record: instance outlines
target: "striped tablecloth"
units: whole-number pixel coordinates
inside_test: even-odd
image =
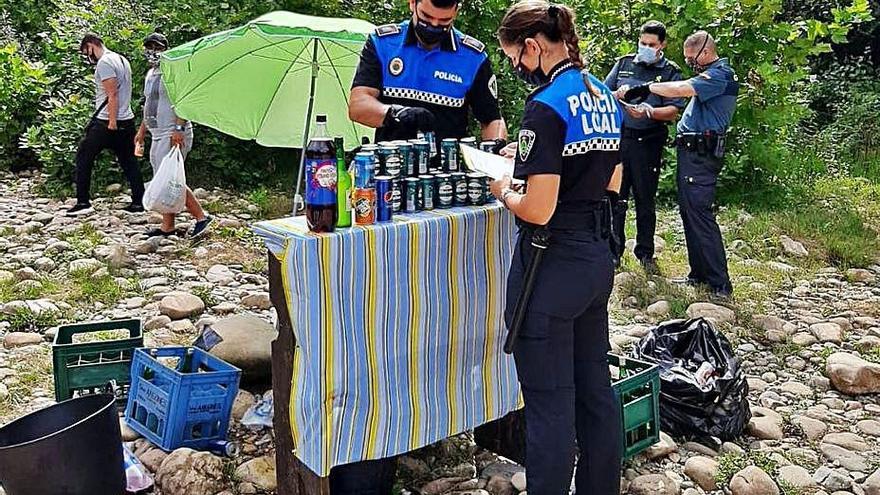
[[[296,343],[291,394],[291,421],[297,457],[319,476],[327,476],[334,465],[397,455],[435,442],[504,416],[518,406],[519,390],[513,359],[502,353],[506,279],[513,250],[515,224],[511,214],[498,205],[458,208],[396,216],[394,222],[347,229],[324,235],[309,234],[303,216],[257,223],[254,228],[281,262]]]

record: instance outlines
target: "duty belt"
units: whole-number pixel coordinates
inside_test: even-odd
[[[664,125],[643,129],[625,128],[621,129],[621,136],[624,138],[638,138],[647,139],[655,137],[666,137],[668,134],[668,128]]]
[[[718,158],[722,158],[724,154],[726,135],[712,131],[707,131],[702,133],[678,133],[675,139],[675,144],[680,147],[684,147],[690,151],[694,151],[701,155],[712,156]]]
[[[557,209],[553,216],[545,227],[552,231],[584,231],[594,233],[597,238],[606,239],[610,234],[610,202],[606,199],[587,206],[580,205],[577,209]],[[525,222],[519,222],[520,227],[531,232],[541,227]]]

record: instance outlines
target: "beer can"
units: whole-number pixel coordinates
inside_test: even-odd
[[[482,186],[485,193],[485,197],[484,204],[491,204],[495,203],[496,199],[492,193],[490,186],[491,182],[491,178],[487,175],[483,174],[482,179]]]
[[[453,202],[454,206],[466,206],[468,203],[468,181],[467,174],[462,172],[451,173],[451,181],[453,189]]]
[[[407,177],[418,175],[417,164],[415,161],[414,152],[414,144],[404,141],[399,141],[394,143],[398,148],[401,159],[401,168],[400,175]]]
[[[437,156],[438,151],[437,147],[436,136],[433,131],[429,131],[424,133],[424,139],[429,145],[430,156],[433,157]]]
[[[454,204],[454,191],[452,177],[450,174],[440,174],[436,176],[437,206],[440,208],[451,208]]]
[[[376,177],[376,221],[381,222],[387,222],[392,220],[393,202],[393,182],[394,178],[387,175]]]
[[[485,204],[486,196],[485,186],[489,183],[483,180],[485,176],[479,173],[467,173],[468,204],[472,206],[480,206]]]
[[[413,158],[415,163],[415,167],[416,174],[412,175],[415,176],[422,175],[427,173],[430,165],[430,151],[429,144],[423,140],[418,140],[413,143]]]
[[[477,143],[476,138],[472,137],[466,137],[459,140],[462,145],[468,146],[472,148],[477,148]]]
[[[479,149],[487,153],[492,153],[496,143],[495,141],[484,141],[479,144]]]
[[[394,145],[388,145],[390,146],[380,147],[378,155],[381,165],[380,170],[380,174],[395,177],[399,176],[401,172],[401,159],[398,147]]]
[[[419,195],[422,210],[433,210],[435,206],[435,177],[432,175],[423,175],[419,177]]]
[[[412,213],[420,210],[420,182],[419,178],[413,177],[409,177],[403,180],[404,187],[403,191],[404,195],[402,207],[404,212]]]
[[[441,147],[442,151],[442,166],[443,172],[454,172],[458,171],[458,141],[453,138],[442,139]]]
[[[354,199],[355,222],[359,225],[367,225],[374,224],[376,219],[376,188],[355,188]]]
[[[363,151],[356,154],[354,164],[355,188],[368,188],[373,186],[373,180],[375,173],[375,162],[373,153],[369,151]]]
[[[392,213],[398,213],[402,211],[402,204],[403,192],[402,190],[403,186],[403,178],[397,178],[392,181]]]

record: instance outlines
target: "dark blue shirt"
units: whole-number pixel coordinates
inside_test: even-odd
[[[497,96],[497,82],[483,44],[453,28],[434,50],[421,47],[409,20],[398,24],[380,26],[368,39],[363,49],[352,87],[368,87],[380,90],[379,99],[382,103],[427,108],[436,117],[435,128],[437,138],[460,138],[469,135],[469,114],[484,125],[501,118]],[[376,140],[408,139],[416,137],[416,129],[400,129],[396,135],[383,128],[376,130]]]
[[[551,81],[531,94],[526,102],[519,135],[514,177],[524,179],[531,175],[547,174],[560,175],[559,202],[556,214],[579,211],[602,199],[616,164],[620,163],[619,151],[621,116],[618,102],[600,80],[575,68],[568,63],[562,63],[550,72]],[[583,77],[587,77],[598,96],[589,91]]]
[[[687,106],[678,124],[677,129],[679,133],[701,133],[707,131],[712,131],[723,134],[727,131],[736,107],[736,101],[739,90],[739,84],[735,74],[725,57],[714,62],[703,72],[688,80],[696,93]]]
[[[614,91],[625,85],[632,87],[651,82],[665,82],[682,80],[682,72],[678,65],[664,57],[660,58],[657,62],[650,64],[635,61],[635,54],[630,54],[619,59],[605,79],[605,86]],[[656,120],[649,118],[635,119],[624,110],[623,114],[624,128],[637,129],[648,129],[657,128],[665,125],[669,122]],[[686,101],[682,98],[669,98],[651,94],[645,102],[655,108],[667,106],[676,106],[679,110],[684,108]]]

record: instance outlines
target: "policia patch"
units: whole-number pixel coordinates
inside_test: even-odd
[[[518,149],[520,161],[523,162],[527,161],[536,139],[536,134],[530,130],[521,130],[519,134],[518,143]]]
[[[389,66],[389,72],[395,76],[399,76],[403,72],[404,68],[404,64],[402,58],[396,57],[390,61]]]

